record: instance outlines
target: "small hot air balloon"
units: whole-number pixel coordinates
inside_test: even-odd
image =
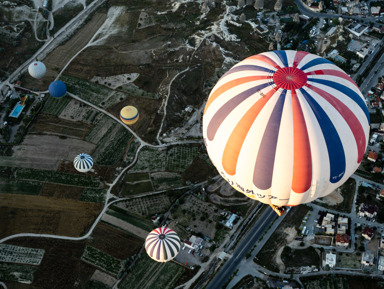
[[[122,108],[120,112],[120,118],[125,124],[130,125],[136,123],[139,118],[139,114],[137,108],[136,108],[133,106],[126,106]]]
[[[145,248],[148,255],[153,259],[158,262],[165,262],[169,261],[175,257],[178,253],[180,249],[180,240],[178,236],[175,231],[166,227],[160,227],[150,232],[146,239],[145,244]]]
[[[39,79],[43,78],[46,72],[46,67],[43,62],[38,61],[34,61],[29,65],[28,70],[29,74],[34,78]]]
[[[53,81],[49,86],[49,91],[50,95],[56,98],[60,98],[66,94],[67,90],[67,88],[65,84],[61,81]]]
[[[74,167],[75,167],[77,171],[86,173],[86,172],[90,171],[93,166],[93,160],[91,156],[87,154],[83,153],[77,155],[74,160]]]
[[[270,205],[276,210],[284,213],[284,206],[293,206],[309,202],[329,194],[345,182],[358,167],[363,158],[368,141],[370,124],[369,113],[362,95],[357,85],[346,73],[330,61],[319,56],[299,51],[271,51],[249,57],[233,67],[222,76],[211,92],[205,108],[203,119],[203,135],[209,157],[221,175],[236,189],[251,198]]]

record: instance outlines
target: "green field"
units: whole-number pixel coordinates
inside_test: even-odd
[[[107,272],[111,273],[115,276],[117,276],[120,270],[122,269],[123,261],[113,257],[110,255],[93,247],[89,246],[86,246],[86,247],[81,258],[82,260],[86,261]]]
[[[125,221],[148,232],[153,230],[153,223],[150,221],[139,216],[134,215],[129,213],[123,209],[120,208],[115,206],[112,206],[106,213],[110,215]]]
[[[41,111],[41,113],[49,114],[59,116],[64,109],[69,103],[72,99],[68,96],[65,96],[61,98],[54,98],[47,94],[46,98],[47,98]]]
[[[18,194],[33,195],[37,195],[41,192],[42,184],[37,182],[33,182],[16,180],[2,180],[0,177],[0,193],[11,194]]]
[[[86,175],[71,174],[53,171],[43,170],[24,168],[19,168],[16,172],[16,179],[30,180],[44,182],[57,183],[61,184],[72,185],[82,187],[89,187],[98,188],[101,184],[99,180]]]
[[[86,188],[85,188],[80,198],[80,201],[88,202],[92,202],[101,203],[105,201],[106,193],[106,189],[105,189]]]
[[[182,172],[190,166],[194,158],[199,155],[199,150],[200,150],[199,146],[177,146],[170,148],[167,153],[166,170]]]
[[[135,157],[136,151],[139,146],[140,146],[140,142],[136,139],[134,139],[130,144],[125,156],[124,161],[125,159],[125,162],[131,163]]]
[[[183,267],[173,262],[161,263],[156,262],[151,259],[145,254],[143,254],[131,271],[119,286],[120,289],[134,289],[138,288],[143,289],[169,289],[174,288],[174,285],[178,279],[179,279],[186,269]]]
[[[107,87],[78,78],[71,76],[65,75],[60,76],[60,80],[66,83],[68,91],[84,100],[96,105],[101,104],[113,91]]]
[[[0,281],[4,281],[28,283],[32,283],[34,273],[38,270],[38,266],[25,265],[8,263],[4,263],[0,262]]]
[[[96,118],[94,127],[90,130],[88,134],[85,138],[85,141],[92,142],[90,143],[98,144],[102,138],[104,134],[99,132],[105,131],[103,130],[108,131],[112,126],[116,124],[116,122],[108,116],[103,114],[102,116],[98,115],[94,118]]]
[[[130,173],[125,175],[124,180],[126,182],[133,182],[145,180],[149,180],[149,174],[147,173]]]
[[[281,255],[281,258],[284,263],[286,267],[286,268],[291,267],[310,266],[315,265],[318,269],[320,266],[320,259],[319,255],[313,247],[309,247],[304,249],[293,249],[288,246],[285,246]]]
[[[129,183],[124,184],[121,195],[123,197],[130,195],[134,195],[142,193],[151,192],[154,190],[152,186],[152,185],[151,181],[141,181],[133,184],[129,184]]]
[[[132,137],[132,135],[126,128],[116,123],[111,126],[98,143],[97,148],[93,155],[94,155],[95,163],[101,165],[115,165],[122,159],[127,145],[129,141]]]
[[[175,173],[155,173],[151,175],[155,189],[156,190],[160,190],[178,187],[181,187],[183,184],[182,178],[179,174]]]
[[[166,156],[166,152],[163,150],[157,150],[148,148],[144,148],[144,149],[140,151],[138,159],[136,164],[132,169],[131,171],[149,171],[149,167],[152,171],[163,171],[165,168]]]

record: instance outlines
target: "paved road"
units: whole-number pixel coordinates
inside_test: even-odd
[[[245,256],[247,252],[249,252],[253,246],[261,236],[272,223],[275,218],[276,218],[276,214],[271,208],[267,208],[263,214],[255,224],[248,235],[243,239],[237,247],[233,254],[225,264],[210,282],[206,289],[216,289],[222,287]]]

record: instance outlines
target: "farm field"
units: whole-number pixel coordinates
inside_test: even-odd
[[[49,135],[45,135],[27,134],[21,144],[13,147],[14,154],[10,157],[4,156],[0,157],[0,166],[31,168],[49,170],[56,170],[61,160],[73,160],[79,151],[89,153],[94,150],[95,145],[91,143],[76,139],[65,138],[61,138],[57,136]]]
[[[48,182],[74,186],[98,188],[101,184],[99,180],[88,175],[72,174],[57,172],[53,171],[32,169],[25,168],[21,168],[16,170],[16,178],[23,180],[30,180],[44,182]]]
[[[45,134],[60,135],[72,138],[84,139],[89,132],[92,127],[91,125],[81,122],[77,122],[61,119],[51,115],[47,114],[39,114],[32,124],[29,130],[29,133],[34,134]]]
[[[137,253],[143,244],[143,240],[140,239],[126,232],[114,227],[104,223],[99,223],[96,227],[91,236],[87,241],[89,245],[98,249],[112,256],[117,259],[124,260],[132,256]]]
[[[20,282],[30,284],[33,282],[34,278],[34,273],[38,270],[37,266],[26,265],[10,263],[5,263],[1,262],[0,265],[0,271],[1,281],[14,282]]]
[[[130,212],[149,218],[155,214],[159,213],[163,213],[168,210],[171,204],[171,201],[167,194],[163,193],[162,194],[158,194],[150,196],[145,196],[140,198],[136,198],[120,202],[114,205],[116,206]]]
[[[80,187],[70,186],[58,184],[48,183],[43,183],[42,189],[40,193],[40,196],[52,197],[58,199],[62,198],[67,199],[79,200],[80,196],[81,196],[84,189],[84,188]]]
[[[179,175],[181,174],[164,172],[159,172],[157,173],[152,173],[151,176],[153,185],[155,190],[160,190],[172,188],[181,187],[183,184],[182,177]]]
[[[3,226],[0,226],[0,238],[19,233],[44,233],[71,236],[81,236],[88,230],[101,210],[103,205],[95,203],[89,203],[67,199],[56,199],[51,197],[39,196],[22,195],[0,194],[0,202],[2,205],[0,209],[0,222]]]
[[[376,279],[370,276],[364,277],[366,276],[350,276],[346,277],[341,275],[334,274],[328,275],[321,277],[301,277],[300,279],[305,287],[305,288],[318,289],[328,288],[329,289],[378,289],[378,283],[382,279]]]
[[[125,183],[123,186],[123,187],[122,191],[120,195],[121,197],[125,197],[130,195],[134,195],[142,193],[151,192],[154,190],[151,181],[137,181],[139,182],[131,183]]]
[[[88,81],[74,76],[66,75],[61,75],[60,80],[66,83],[68,91],[86,101],[98,106],[105,104],[105,100],[114,92],[113,90],[101,85],[94,83]]]
[[[42,184],[38,182],[34,182],[15,180],[4,179],[0,177],[0,193],[3,194],[19,194],[34,195],[38,195],[40,192],[42,188]]]
[[[143,289],[169,289],[174,288],[174,285],[178,279],[179,279],[186,269],[183,267],[173,262],[161,263],[155,262],[149,257],[144,253],[133,268],[133,269],[122,282],[119,288],[124,289],[134,289],[138,288]]]
[[[37,90],[43,91],[46,90],[49,85],[56,77],[58,73],[78,51],[84,47],[89,41],[106,19],[106,13],[97,12],[92,18],[67,41],[62,45],[53,50],[44,60],[47,70],[45,77],[37,82],[31,77],[27,75],[23,78],[23,82],[25,87],[29,88],[33,87]],[[72,70],[72,74],[76,76],[76,72]]]
[[[18,238],[7,242],[7,244],[11,244],[19,246],[26,246],[34,248],[44,249],[45,251],[44,257],[36,272],[34,273],[33,288],[76,288],[76,283],[80,288],[84,288],[86,284],[91,277],[96,268],[80,260],[85,247],[85,241],[69,241],[40,238]],[[19,283],[7,283],[7,287],[17,289],[21,288],[24,289],[23,285]],[[32,288],[30,286],[24,288]]]
[[[116,206],[111,206],[107,213],[108,214],[115,217],[125,221],[141,229],[150,232],[153,228],[153,224],[150,220],[143,218],[139,216],[135,216],[135,215],[127,211]]]
[[[165,169],[166,157],[166,151],[147,148],[143,148],[140,152],[137,162],[133,168],[129,171],[136,172],[142,172],[149,171],[149,168],[151,168],[151,171],[162,171]]]
[[[46,114],[57,116],[59,116],[69,103],[70,103],[71,99],[69,96],[63,96],[62,98],[56,99],[47,95],[47,98],[41,111],[41,113]]]
[[[170,148],[167,152],[166,170],[175,171],[182,172],[190,166],[195,157],[199,155],[200,145],[192,145],[190,146],[177,146]]]
[[[82,260],[91,264],[109,273],[113,276],[117,276],[119,272],[122,268],[123,264],[122,260],[117,259],[106,253],[102,251],[91,246],[87,245],[85,249],[81,258]]]

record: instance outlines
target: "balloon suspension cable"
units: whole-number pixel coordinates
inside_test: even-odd
[[[285,206],[278,206],[270,204],[271,208],[280,216],[284,215],[287,211],[287,207]]]

